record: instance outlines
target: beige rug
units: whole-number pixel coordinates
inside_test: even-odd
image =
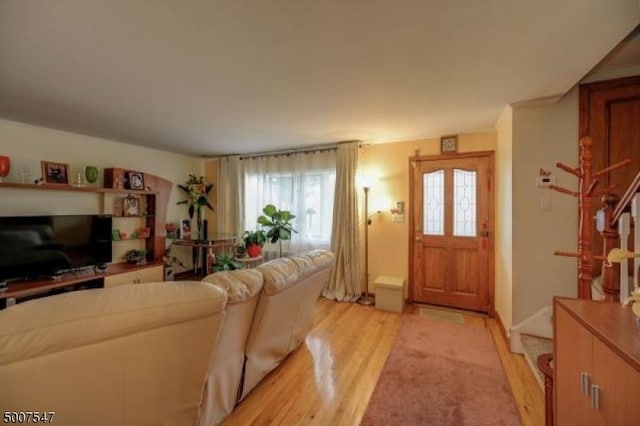
[[[361,422],[361,426],[447,426],[451,425],[478,426],[521,426],[520,420],[507,379],[491,335],[487,329],[428,319],[413,315],[403,315],[401,326]]]
[[[421,307],[419,310],[419,315],[423,317],[428,318],[433,320],[451,322],[460,324],[464,324],[464,318],[462,314],[454,312],[436,309]]]

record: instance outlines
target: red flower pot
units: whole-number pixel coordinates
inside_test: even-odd
[[[0,182],[2,182],[3,178],[7,177],[10,171],[10,158],[6,156],[0,156]]]
[[[256,244],[252,244],[252,245],[247,246],[247,252],[250,257],[256,257],[260,256],[262,251],[262,247],[260,245]]]

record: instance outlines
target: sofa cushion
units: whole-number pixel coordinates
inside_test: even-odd
[[[305,253],[305,254],[300,255],[309,259],[314,266],[320,267],[325,266],[334,262],[335,255],[331,251],[319,249]]]
[[[305,277],[322,269],[329,265],[333,264],[335,256],[333,253],[327,250],[318,249],[309,252],[294,256],[292,259],[302,267],[300,276]]]
[[[72,292],[25,302],[0,312],[0,365],[3,365],[98,342],[155,328],[210,316],[223,311],[226,304],[226,296],[220,288],[201,282],[182,282],[178,283],[153,283],[121,286]]]
[[[202,279],[202,281],[217,285],[223,288],[227,294],[229,299],[229,303],[238,303],[249,299],[256,295],[263,287],[263,278],[259,271],[249,269],[242,270],[222,271],[211,274]]]
[[[270,295],[276,294],[283,291],[289,287],[298,283],[303,266],[303,261],[296,261],[291,258],[279,258],[260,265],[256,269],[262,274],[264,281],[263,286],[266,293]]]

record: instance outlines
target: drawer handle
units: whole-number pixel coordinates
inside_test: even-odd
[[[600,410],[600,393],[601,389],[600,387],[596,385],[592,385],[591,388],[591,405],[592,409],[596,410]]]
[[[587,372],[582,372],[581,375],[581,391],[583,395],[585,395],[589,396],[590,394],[591,387],[590,382],[590,376]]]

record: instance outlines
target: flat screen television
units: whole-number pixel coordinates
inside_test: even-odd
[[[49,276],[80,268],[104,265],[112,260],[112,244],[111,240],[112,218],[108,215],[57,215],[55,216],[34,216],[0,217],[0,280],[15,279],[31,279],[43,276]]]

